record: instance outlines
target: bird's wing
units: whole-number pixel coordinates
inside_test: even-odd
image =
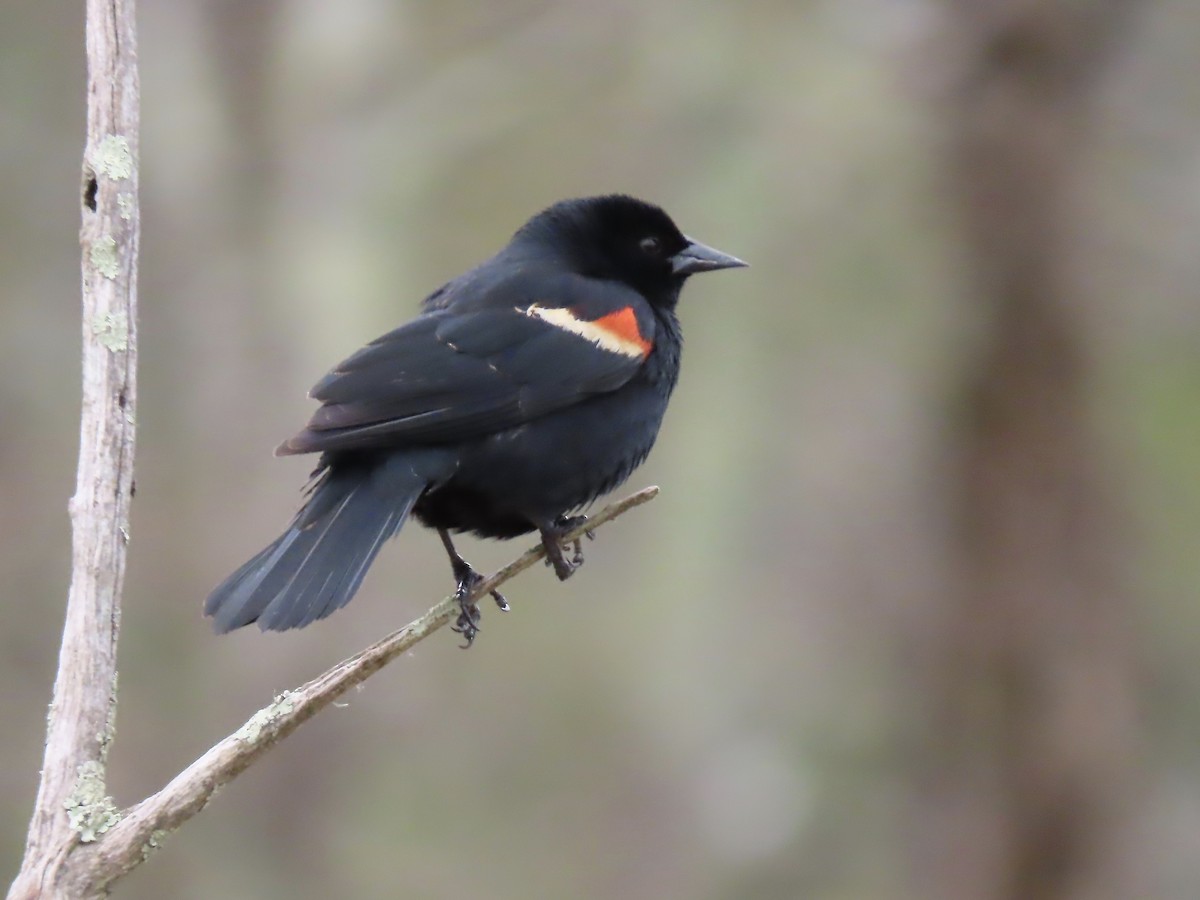
[[[613,284],[587,282],[584,289],[577,284],[559,284],[555,295],[575,301],[568,306],[530,299],[480,308],[479,303],[433,310],[385,335],[344,361],[314,387],[310,395],[323,403],[305,429],[278,449],[280,454],[361,449],[461,441],[513,427],[595,395],[617,389],[633,376],[653,348],[654,318],[645,302],[632,290]]]

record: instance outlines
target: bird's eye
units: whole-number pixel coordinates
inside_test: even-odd
[[[640,241],[639,246],[642,252],[647,255],[656,257],[660,255],[662,250],[662,244],[659,238],[652,236],[647,236]]]

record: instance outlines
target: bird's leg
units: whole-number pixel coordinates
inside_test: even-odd
[[[462,647],[466,649],[471,646],[478,632],[481,613],[476,603],[469,600],[470,594],[477,585],[484,580],[463,558],[454,547],[448,531],[438,527],[438,532],[449,558],[457,584],[455,597],[460,607],[460,613],[451,630],[463,635],[466,642]],[[494,590],[490,593],[499,608],[503,611],[510,610],[507,601],[500,592]]]
[[[447,531],[439,528],[438,532],[449,557],[458,586],[456,593],[464,597],[477,585],[484,580],[456,550]],[[499,608],[503,611],[508,611],[509,607],[501,592],[493,590],[490,593]]]
[[[564,553],[563,535],[583,525],[588,519],[584,515],[572,516],[560,515],[552,522],[539,527],[543,543],[547,556],[547,565],[552,565],[559,580],[565,580],[584,563],[581,540],[577,538],[571,542],[574,550],[572,558],[568,560]],[[590,541],[595,538],[591,531],[584,532]]]

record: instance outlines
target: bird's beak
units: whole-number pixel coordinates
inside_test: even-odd
[[[735,267],[746,267],[747,263],[731,255],[722,252],[685,236],[690,244],[671,258],[673,275],[689,275],[695,273]]]

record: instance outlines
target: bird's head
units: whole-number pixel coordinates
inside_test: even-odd
[[[747,266],[745,262],[692,239],[683,234],[667,214],[658,206],[624,195],[607,195],[559,202],[533,217],[517,234],[516,241],[532,241],[553,250],[572,271],[590,277],[624,282],[639,291],[653,306],[674,307],[683,283],[692,274],[726,268]]]

